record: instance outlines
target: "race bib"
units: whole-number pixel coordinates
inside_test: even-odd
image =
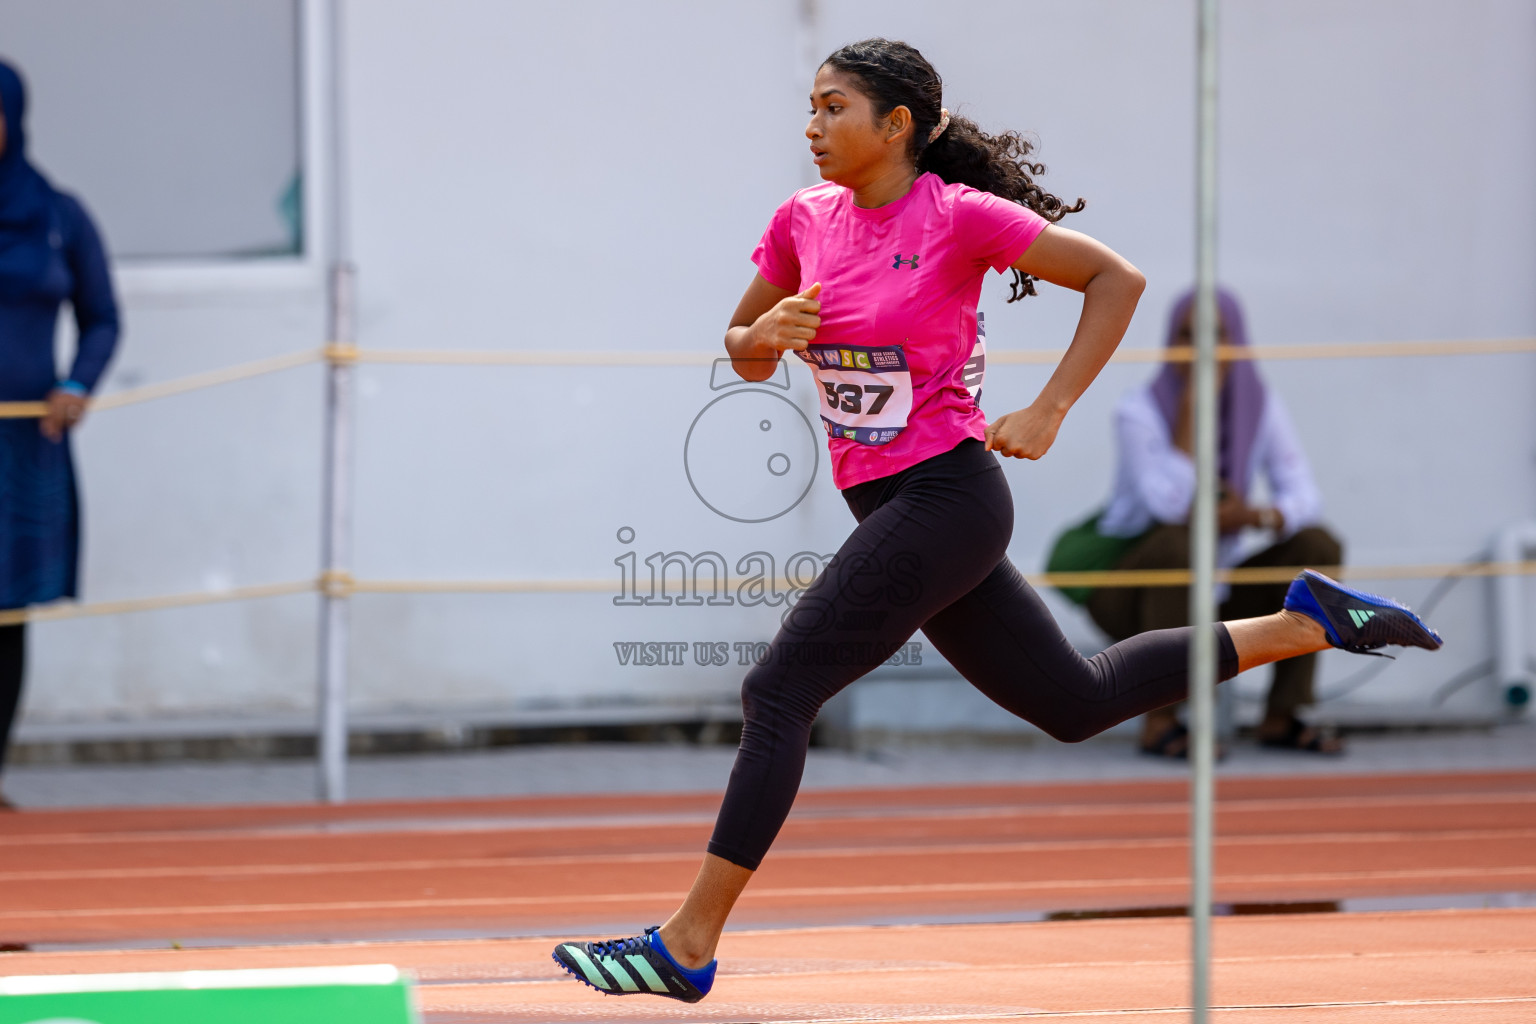
[[[906,426],[913,404],[912,382],[904,352],[900,346],[840,346],[811,344],[799,354],[811,367],[821,390],[821,418],[829,435],[873,446],[884,445],[895,439]]]
[[[977,318],[977,338],[971,354],[962,370],[962,382],[979,408],[985,371],[985,337],[984,314],[978,311]]]

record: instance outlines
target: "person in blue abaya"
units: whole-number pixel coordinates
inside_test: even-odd
[[[78,199],[54,189],[26,158],[25,88],[17,70],[0,60],[0,402],[45,402],[46,414],[38,418],[0,418],[0,610],[16,609],[76,595],[80,516],[69,438],[84,416],[87,397],[99,382],[118,342],[119,322],[104,246],[90,217]],[[4,762],[22,687],[25,656],[25,623],[0,625],[0,770]],[[76,353],[67,378],[60,379],[54,356],[55,327],[64,302],[71,304],[78,329]],[[10,807],[0,794],[0,808]]]

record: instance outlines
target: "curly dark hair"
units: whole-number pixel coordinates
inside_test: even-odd
[[[1033,180],[1046,171],[1044,165],[1027,159],[1035,145],[1015,130],[990,136],[969,119],[952,114],[946,130],[930,143],[927,139],[942,117],[942,78],[919,51],[905,42],[871,38],[843,46],[828,57],[822,64],[857,78],[882,119],[898,106],[906,106],[914,118],[911,148],[919,172],[932,172],[948,184],[963,184],[1024,205],[1053,223],[1086,207],[1083,198],[1070,207]],[[1015,269],[1009,303],[1035,293],[1034,278]]]

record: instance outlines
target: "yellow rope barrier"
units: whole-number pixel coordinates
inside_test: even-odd
[[[1536,575],[1536,561],[1425,564],[1388,566],[1310,566],[1335,578],[1361,580],[1428,579],[1433,578],[1477,578],[1507,575]],[[1114,570],[1098,572],[1069,572],[1025,574],[1031,585],[1063,587],[1113,587],[1188,586],[1193,574],[1185,569],[1162,570]],[[1306,566],[1256,567],[1217,570],[1217,582],[1236,584],[1287,583]]]
[[[240,587],[222,590],[81,604],[68,602],[30,608],[0,611],[0,625],[9,625],[26,621],[43,622],[195,606],[266,598],[312,592],[317,588],[314,580]]]
[[[690,351],[516,350],[503,351],[374,349],[361,348],[354,352],[358,363],[410,365],[595,366],[627,367],[711,365],[716,359],[725,358],[723,351],[694,352]],[[1536,353],[1536,338],[1309,344],[1252,347],[1218,346],[1218,358],[1227,361],[1459,356]],[[1188,346],[1168,349],[1119,349],[1110,360],[1116,363],[1188,362],[1193,356]],[[989,350],[988,361],[994,364],[1052,364],[1060,360],[1066,349],[1016,350]]]
[[[102,411],[174,396],[315,363],[469,366],[581,366],[648,367],[708,366],[724,355],[719,352],[670,351],[538,350],[383,350],[331,343],[320,349],[296,352],[107,394],[88,403],[91,411]],[[1313,344],[1249,347],[1219,346],[1219,360],[1287,360],[1455,356],[1536,353],[1536,337],[1442,341]],[[995,350],[987,355],[993,365],[1053,364],[1063,356],[1065,349]],[[1121,349],[1110,359],[1113,363],[1188,362],[1192,355],[1187,346],[1170,349]],[[0,419],[40,418],[47,410],[44,402],[0,402]]]
[[[672,366],[710,366],[717,358],[725,358],[725,351],[672,351],[532,350],[479,351],[461,350],[399,350],[359,349],[358,360],[366,363],[424,365],[594,366],[637,367]]]
[[[1217,361],[1260,361],[1332,359],[1428,357],[1536,353],[1536,338],[1509,338],[1505,339],[1473,339],[1449,341],[1417,341],[1309,344],[1258,346],[1216,346]],[[1118,349],[1110,361],[1114,363],[1188,363],[1194,358],[1191,345],[1169,348],[1143,349]],[[994,364],[1054,364],[1065,354],[1064,349],[1033,351],[1008,350],[987,352],[988,362]]]
[[[163,382],[114,392],[90,401],[89,406],[92,411],[118,408],[277,372],[320,361],[322,354],[320,350],[306,350],[177,378]],[[46,413],[46,405],[42,402],[0,402],[0,419],[21,418],[38,418]]]
[[[307,350],[246,363],[109,394],[92,402],[93,409],[100,410],[117,408],[265,375],[318,362],[321,354],[314,350]]]
[[[43,622],[189,607],[318,592],[340,597],[362,594],[384,595],[618,593],[620,584],[614,579],[500,579],[452,581],[358,580],[341,571],[310,580],[85,604],[69,602],[0,612],[0,626],[26,621]],[[1480,578],[1504,575],[1536,575],[1536,560],[1525,561],[1422,564],[1387,566],[1313,566],[1337,578],[1376,580],[1441,578]],[[1188,586],[1192,575],[1187,569],[1043,573],[1025,574],[1031,585],[1062,587]],[[1217,581],[1238,584],[1289,582],[1303,566],[1219,569]],[[728,592],[747,582],[770,584],[782,592],[803,589],[800,583],[785,578],[727,577],[719,587]]]
[[[507,580],[431,581],[406,581],[396,580],[356,581],[351,592],[358,594],[466,594],[527,593],[581,593],[598,592],[617,593],[620,585],[613,579],[598,580],[592,579],[511,579]],[[729,580],[721,586],[733,586],[745,580]],[[782,585],[785,581],[774,581]]]
[[[46,402],[0,402],[0,419],[33,418],[39,418],[46,414],[47,410]]]
[[[619,583],[613,579],[508,579],[502,580],[432,581],[383,580],[353,581],[350,591],[355,594],[415,594],[568,593],[619,592]],[[1336,578],[1378,580],[1459,577],[1475,578],[1503,575],[1536,575],[1536,560],[1520,562],[1493,562],[1414,564],[1391,566],[1311,566]],[[1189,570],[1169,569],[1165,570],[1127,570],[1025,574],[1028,581],[1035,586],[1067,587],[1072,586],[1105,587],[1187,586],[1192,578]],[[1237,568],[1217,571],[1219,582],[1240,584],[1289,582],[1304,566]],[[721,590],[732,590],[747,582],[771,584],[781,591],[802,589],[800,584],[781,577],[770,581],[757,577],[728,577],[720,583]]]

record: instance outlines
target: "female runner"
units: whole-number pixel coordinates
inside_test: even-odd
[[[992,137],[941,107],[941,78],[917,50],[903,43],[871,38],[835,51],[816,73],[806,134],[824,184],[801,190],[778,208],[752,258],[759,271],[739,303],[724,341],[736,369],[746,380],[766,380],[786,351],[808,362],[822,388],[834,477],[859,525],[789,613],[766,658],[744,678],[742,740],[704,863],[682,906],[664,925],[622,940],[560,943],[553,957],[575,977],[608,994],[650,993],[693,1002],[707,994],[715,977],[715,948],[730,911],[781,828],[799,786],[813,720],[824,701],[886,659],[918,629],[965,678],[998,704],[1063,741],[1077,741],[1186,696],[1190,628],[1144,632],[1085,660],[1069,644],[1041,601],[1005,556],[1014,511],[1004,475],[993,454],[1037,460],[1049,450],[1066,414],[1113,354],[1132,316],[1145,279],[1129,262],[1091,238],[1053,225],[1071,209],[1034,183],[1028,145],[1014,132]],[[982,278],[988,268],[1016,270],[1016,299],[1038,278],[1084,293],[1082,315],[1069,348],[1033,405],[986,422],[967,386]],[[1221,680],[1259,665],[1335,646],[1360,652],[1390,644],[1439,648],[1440,638],[1397,602],[1347,589],[1310,570],[1293,581],[1281,612],[1215,625]]]

